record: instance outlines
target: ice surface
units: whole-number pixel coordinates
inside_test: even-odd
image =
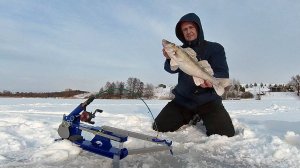
[[[128,156],[121,161],[121,167],[140,167],[144,168],[169,167],[179,168],[212,167],[272,167],[295,168],[300,166],[300,99],[290,94],[282,93],[275,93],[262,96],[262,100],[236,100],[224,101],[224,105],[231,115],[236,131],[236,136],[229,138],[225,136],[213,135],[208,138],[205,134],[205,129],[201,122],[194,126],[184,126],[177,131],[159,134],[160,138],[168,139],[173,141],[174,153],[173,157],[169,152],[161,152],[138,155]],[[54,141],[58,136],[57,129],[62,119],[62,115],[70,112],[85,99],[50,99],[0,98],[0,168],[21,167],[25,168],[38,167],[52,168],[57,167],[69,168],[78,167],[90,168],[95,167],[111,167],[111,159],[87,152],[66,140],[60,141]],[[158,134],[151,129],[153,119],[142,101],[138,100],[97,100],[89,105],[87,111],[93,111],[97,108],[104,109],[103,113],[97,115],[95,119],[97,126],[106,125],[154,136]],[[155,117],[169,100],[146,100]],[[128,149],[149,146],[153,144],[131,138],[124,144]],[[88,137],[93,135],[84,134]]]

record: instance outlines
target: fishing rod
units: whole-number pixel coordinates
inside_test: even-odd
[[[121,89],[128,92],[128,93],[132,94],[133,98],[135,94],[143,103],[144,103],[148,110],[148,112],[151,116],[153,120],[153,125],[154,123],[155,128],[157,128],[157,126],[152,112],[149,106],[148,105],[139,93],[137,93],[141,90],[139,90],[136,92],[123,88],[110,88],[112,89],[107,89],[103,91],[99,91],[98,93],[94,94],[93,93],[90,97],[89,95],[90,98],[92,96],[96,98],[101,96],[102,95],[106,93],[108,93],[112,91],[117,90],[119,91]],[[156,131],[157,133],[156,137],[157,136],[158,138],[159,134],[159,133],[160,132]]]

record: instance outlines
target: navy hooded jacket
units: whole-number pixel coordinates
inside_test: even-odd
[[[200,62],[200,60],[207,60],[214,72],[214,76],[217,78],[229,78],[229,71],[223,46],[217,43],[204,40],[204,36],[200,20],[198,16],[194,13],[190,13],[183,16],[179,21],[176,26],[175,31],[177,38],[183,43],[182,47],[185,48],[189,47],[193,49],[197,54],[197,58]],[[195,85],[192,76],[189,75],[178,69],[175,71],[170,70],[170,59],[167,59],[164,68],[167,72],[172,73],[178,73],[178,83],[172,92],[175,96],[175,102],[190,109],[196,108],[197,106],[222,98],[217,95],[213,88],[204,88]],[[183,34],[181,30],[181,22],[186,21],[194,22],[198,27],[198,37],[194,41],[188,42],[185,40]]]

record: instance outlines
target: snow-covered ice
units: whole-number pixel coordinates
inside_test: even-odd
[[[205,136],[205,129],[200,122],[195,126],[184,126],[175,132],[159,134],[160,138],[172,140],[174,156],[170,155],[169,151],[128,156],[121,161],[121,167],[130,168],[172,167],[176,168],[219,167],[266,167],[295,168],[300,166],[300,98],[289,93],[272,93],[263,96],[261,100],[227,100],[223,102],[231,116],[236,130],[236,136],[229,138],[225,136],[214,135],[209,137]],[[70,112],[85,99],[51,99],[29,98],[0,98],[0,168],[21,167],[25,168],[40,167],[44,168],[60,167],[67,168],[80,167],[84,168],[105,167],[111,167],[111,159],[84,151],[68,141],[54,141],[58,136],[57,129],[62,119],[62,115]],[[101,100],[97,99],[88,106],[88,111],[92,111],[97,108],[104,109],[103,113],[97,115],[95,119],[97,126],[106,125],[154,136],[158,134],[151,129],[152,118],[142,101],[138,100]],[[169,100],[145,100],[155,117]],[[151,145],[144,141],[131,138],[123,145],[129,149]],[[86,137],[92,136],[86,133]]]

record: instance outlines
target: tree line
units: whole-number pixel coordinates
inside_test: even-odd
[[[126,83],[122,81],[120,83],[119,81],[113,82],[106,82],[105,86],[100,88],[97,98],[110,99],[120,99],[124,98],[131,99],[139,98],[141,97],[149,99],[153,98],[154,94],[154,87],[152,84],[146,83],[146,84],[139,79],[134,77],[129,77],[126,82]]]
[[[147,83],[146,84],[139,79],[134,77],[129,77],[126,82],[121,81],[111,82],[106,82],[105,86],[101,87],[98,94],[97,98],[110,99],[123,99],[121,98],[133,99],[141,97],[149,99],[154,98],[154,85]],[[246,98],[252,98],[255,96],[251,93],[246,91],[247,88],[260,87],[260,88],[267,87],[270,91],[279,92],[297,92],[298,97],[300,94],[300,75],[296,75],[290,78],[292,79],[286,84],[277,84],[269,85],[261,83],[247,84],[242,86],[238,80],[233,79],[231,85],[227,87],[225,92],[222,96],[223,99]],[[68,89],[64,90],[66,91],[56,92],[44,92],[40,93],[30,92],[16,92],[14,93],[10,91],[6,90],[0,93],[0,97],[42,97],[40,98],[56,97],[69,98],[79,94],[89,93],[86,91]],[[161,84],[157,87],[165,87],[165,85]]]
[[[134,77],[129,77],[126,82],[120,81],[122,82],[116,81],[118,82],[106,82],[105,86],[100,88],[99,93],[96,98],[109,99],[124,99],[122,98],[130,99],[134,99],[142,97],[148,99],[150,99],[154,97],[154,87],[152,84],[146,83],[146,84],[139,79]],[[42,92],[38,93],[34,92],[13,92],[6,90],[2,92],[0,92],[0,97],[38,97],[42,98],[57,97],[68,98],[73,97],[80,94],[89,93],[89,92],[77,90],[67,89],[65,91],[57,92]]]
[[[57,92],[43,92],[39,93],[33,92],[16,92],[14,93],[10,91],[6,90],[5,90],[2,92],[0,92],[0,96],[3,97],[29,97],[33,98],[35,97],[44,98],[59,97],[66,98],[70,98],[76,95],[81,94],[87,93],[89,92],[79,90],[75,90],[67,89],[68,90]]]
[[[259,83],[261,84],[255,83],[247,84],[243,86],[241,85],[239,81],[234,79],[232,80],[232,84],[228,87],[227,87],[225,92],[222,96],[223,99],[227,99],[244,98],[253,98],[255,95],[245,90],[249,88],[257,88],[258,86],[258,89],[264,88],[268,88],[270,92],[297,92],[298,97],[300,94],[300,75],[294,75],[296,76],[292,76],[290,81],[286,84],[267,84]],[[265,93],[261,91],[260,93],[256,93],[259,94],[265,94]]]

